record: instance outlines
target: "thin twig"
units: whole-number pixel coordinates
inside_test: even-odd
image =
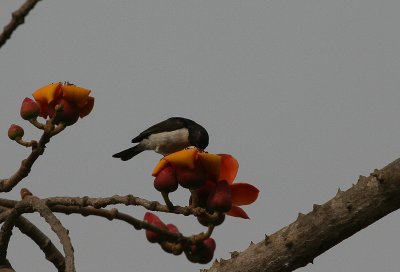
[[[91,206],[97,208],[102,208],[110,205],[123,204],[127,206],[141,206],[151,211],[155,211],[169,213],[181,214],[185,216],[191,215],[200,216],[200,215],[212,217],[213,215],[207,212],[204,208],[198,207],[190,207],[174,206],[171,208],[156,201],[152,201],[137,197],[132,195],[128,195],[124,196],[115,195],[110,197],[52,197],[43,199],[48,206],[60,205],[69,206],[77,206],[84,207]],[[6,204],[0,199],[0,205]]]
[[[114,220],[114,219],[123,221],[131,225],[138,230],[143,229],[147,229],[155,232],[165,237],[177,242],[182,242],[185,244],[189,243],[193,243],[204,240],[210,237],[212,233],[213,228],[211,226],[205,234],[204,232],[186,237],[179,233],[174,233],[158,227],[154,225],[141,220],[135,218],[125,213],[120,212],[114,208],[109,210],[107,209],[87,207],[72,206],[68,206],[56,205],[49,208],[54,212],[62,213],[67,214],[79,214],[86,217],[90,215],[97,216],[105,218],[109,220]]]
[[[55,129],[58,134],[59,131],[57,130],[65,128],[63,126],[59,126],[55,128],[54,124],[54,120],[57,116],[60,111],[56,107],[56,111],[54,115],[51,119],[47,120],[46,124],[43,130],[44,130],[39,142],[31,141],[32,145],[32,150],[29,156],[21,162],[20,168],[9,178],[0,180],[0,192],[8,192],[12,190],[21,180],[28,176],[34,163],[38,158],[38,157],[44,153],[46,145],[50,140],[54,133]]]
[[[12,17],[10,22],[3,28],[3,32],[0,35],[0,48],[2,47],[11,36],[13,32],[17,29],[18,26],[24,23],[25,18],[40,0],[27,0],[20,8],[12,13]]]

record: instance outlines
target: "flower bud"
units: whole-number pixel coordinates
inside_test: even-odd
[[[62,107],[62,111],[58,113],[58,116],[55,122],[58,123],[62,122],[67,126],[73,125],[79,119],[80,111],[79,107],[71,103],[64,99],[61,99],[60,103],[59,103]]]
[[[166,241],[161,241],[160,244],[161,248],[166,252],[174,255],[178,255],[182,254],[183,250],[183,248],[181,244],[179,243],[170,242]]]
[[[215,240],[213,238],[209,238],[207,239],[192,246],[191,246],[189,250],[185,250],[185,254],[188,260],[194,263],[198,263],[203,264],[209,263],[212,260],[216,246]]]
[[[38,104],[33,100],[27,97],[22,101],[20,112],[21,117],[25,120],[28,120],[33,119],[39,116],[40,112],[40,108]]]
[[[232,205],[231,191],[230,186],[227,181],[223,180],[218,182],[217,183],[215,190],[209,197],[207,201],[207,208],[211,211],[227,212],[231,209]]]
[[[160,243],[160,245],[165,252],[170,253],[176,255],[180,255],[182,252],[182,246],[178,243],[166,241],[164,241]],[[166,227],[169,232],[178,234],[180,233],[177,227],[173,224],[167,224]]]
[[[144,216],[144,221],[153,225],[161,229],[167,229],[166,225],[155,215],[153,213],[147,212],[146,213]],[[163,240],[161,235],[155,232],[146,229],[145,234],[146,232],[146,237],[149,242],[154,243],[161,242],[159,241]]]
[[[176,170],[176,176],[180,185],[185,188],[190,189],[194,189],[198,188],[203,185],[207,178],[207,173],[203,167],[199,164],[196,164],[194,168],[192,169],[185,167],[177,167]]]
[[[155,189],[161,192],[171,192],[175,191],[178,187],[178,181],[175,175],[175,173],[173,167],[169,165],[168,165],[160,171],[157,175],[154,181],[154,185]]]
[[[22,138],[24,134],[24,132],[23,128],[15,124],[12,124],[8,130],[8,136],[11,140],[15,140],[19,138]]]
[[[180,233],[177,227],[173,224],[167,224],[166,226],[168,231],[172,233],[176,233],[176,234]]]

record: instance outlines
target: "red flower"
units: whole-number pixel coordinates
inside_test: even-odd
[[[175,173],[180,173],[184,169],[191,172],[193,177],[190,183],[196,185],[199,201],[198,205],[205,207],[211,210],[225,211],[227,215],[249,219],[248,215],[239,206],[252,204],[257,199],[259,191],[256,187],[247,183],[233,183],[238,171],[239,165],[237,161],[233,156],[226,154],[213,154],[201,151],[197,149],[186,149],[171,154],[161,159],[153,171],[152,175],[156,177],[167,167],[171,167],[175,169]],[[182,186],[187,188],[190,186]],[[202,171],[197,169],[203,169]]]
[[[63,122],[67,125],[71,125],[75,123],[80,116],[82,118],[90,113],[94,104],[94,98],[89,95],[91,91],[72,84],[63,84],[59,82],[50,84],[39,89],[32,94],[34,98],[40,107],[40,116],[44,118],[52,117],[55,111],[56,105],[60,104],[64,107],[60,115],[59,122]]]

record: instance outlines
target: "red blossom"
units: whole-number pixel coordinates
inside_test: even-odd
[[[213,154],[201,151],[197,149],[186,149],[171,154],[163,158],[157,165],[153,171],[153,176],[158,177],[166,167],[172,167],[175,171],[178,180],[181,186],[189,189],[198,188],[195,190],[198,200],[197,206],[206,207],[211,211],[223,211],[229,215],[249,219],[248,215],[239,206],[252,204],[258,198],[259,190],[254,186],[247,183],[234,183],[238,171],[239,165],[238,161],[232,156],[228,154]]]
[[[40,110],[40,116],[44,118],[52,117],[55,111],[55,107],[60,104],[63,106],[63,110],[59,117],[59,122],[63,122],[67,125],[71,125],[76,122],[79,117],[84,117],[90,113],[94,104],[94,98],[89,95],[91,91],[75,85],[67,83],[63,84],[59,82],[57,83],[50,84],[39,89],[32,94],[35,100],[39,104]]]

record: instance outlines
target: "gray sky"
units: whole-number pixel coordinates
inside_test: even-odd
[[[18,198],[20,188],[27,187],[38,196],[74,195],[109,196],[115,194],[130,194],[160,200],[160,196],[153,188],[150,173],[160,156],[147,152],[126,163],[110,157],[116,152],[130,146],[130,140],[146,127],[171,116],[182,116],[193,119],[206,127],[210,135],[209,152],[233,154],[239,161],[240,167],[237,179],[256,185],[261,191],[258,201],[246,209],[252,220],[227,219],[213,234],[217,242],[216,258],[227,258],[230,251],[246,249],[251,240],[257,241],[295,220],[298,212],[309,213],[313,203],[323,203],[334,196],[338,187],[347,190],[360,174],[366,175],[399,157],[400,142],[399,105],[400,68],[399,1],[345,0],[327,1],[112,1],[42,0],[0,52],[1,107],[0,124],[3,135],[0,145],[2,179],[12,174],[29,151],[7,140],[6,132],[11,123],[25,124],[27,136],[37,137],[39,133],[19,119],[20,102],[39,87],[55,81],[69,81],[92,90],[97,102],[92,114],[54,138],[27,178],[6,197]],[[71,233],[76,253],[77,271],[196,271],[204,266],[190,264],[184,256],[175,257],[165,253],[157,246],[147,242],[143,231],[135,231],[126,224],[95,218],[59,216]],[[399,212],[395,212],[345,241],[316,259],[315,263],[297,271],[374,271],[397,272],[399,267],[400,227]],[[15,229],[8,254],[17,271],[50,271],[51,266],[32,242]],[[186,235],[203,230],[193,219],[164,215],[160,217],[167,222],[175,222]],[[9,22],[11,12],[24,1],[3,0],[0,6],[0,26]],[[173,199],[176,204],[186,204],[188,196],[182,189]],[[144,209],[120,207],[124,211],[141,218]],[[28,217],[50,232],[38,215]]]

